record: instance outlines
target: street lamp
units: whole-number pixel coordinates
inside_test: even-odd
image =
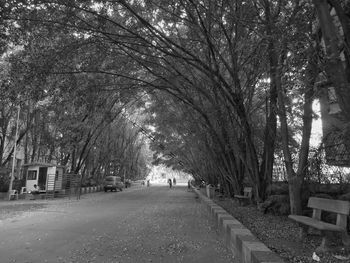
[[[15,138],[14,143],[15,141],[13,154],[12,167],[11,176],[9,186],[8,195],[9,201],[11,197],[11,192],[13,184],[14,176],[15,165],[16,159],[17,143],[18,131],[19,121],[20,109],[20,105],[18,105],[17,115],[16,124]]]

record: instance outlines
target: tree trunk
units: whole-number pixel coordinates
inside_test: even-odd
[[[300,149],[299,154],[299,160],[297,173],[296,175],[300,182],[300,186],[299,190],[295,188],[295,192],[301,196],[301,187],[306,175],[308,168],[309,149],[310,145],[310,141],[312,126],[312,115],[313,113],[312,106],[314,94],[314,85],[319,72],[318,68],[317,59],[317,54],[319,50],[319,44],[318,33],[316,32],[313,36],[315,43],[315,47],[310,47],[309,52],[308,59],[308,63],[305,72],[305,76],[304,83],[305,87],[304,92],[303,120],[302,140]],[[297,212],[302,212],[300,211],[294,211]]]
[[[269,101],[265,102],[269,105],[265,108],[267,109],[266,116],[266,124],[264,138],[264,149],[259,173],[261,173],[259,177],[261,181],[261,194],[264,201],[270,193],[267,190],[272,183],[273,168],[274,160],[275,143],[276,139],[277,121],[277,83],[276,78],[279,77],[276,71],[278,61],[274,52],[275,48],[273,43],[271,41],[269,45],[270,69],[270,76],[271,82],[270,86]]]
[[[338,30],[335,26],[332,18],[329,11],[329,6],[327,0],[313,0],[314,4],[316,8],[322,32],[323,38],[325,44],[326,56],[326,65],[325,69],[327,74],[327,78],[331,81],[336,91],[337,97],[338,102],[340,107],[348,121],[350,120],[350,84],[347,79],[346,72],[343,63],[340,58],[340,48],[338,47],[339,41],[337,36],[339,35]]]
[[[297,177],[293,168],[293,162],[292,157],[289,146],[289,137],[286,108],[284,100],[285,95],[280,82],[278,92],[278,94],[279,118],[280,116],[281,127],[282,147],[285,161],[285,165],[288,179],[289,189],[289,193],[291,212],[293,214],[301,214],[302,209],[301,204],[301,199],[300,192],[302,182],[299,177]]]

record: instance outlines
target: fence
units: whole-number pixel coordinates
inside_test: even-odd
[[[350,183],[350,165],[349,154],[344,145],[338,146],[340,145],[328,145],[326,146],[322,144],[320,147],[310,150],[309,159],[306,176],[305,180],[322,184],[343,183]],[[282,155],[276,155],[275,159],[273,171],[273,181],[287,181],[287,175],[285,167],[284,159]],[[295,172],[298,164],[297,156],[294,159],[295,168],[294,166]],[[333,154],[337,146],[337,155]]]
[[[81,176],[76,174],[63,174],[62,177],[57,178],[54,174],[48,174],[47,177],[45,197],[47,199],[52,199],[56,197],[66,197],[80,199],[81,191]]]

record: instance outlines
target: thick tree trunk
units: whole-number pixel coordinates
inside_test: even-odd
[[[297,177],[293,169],[293,162],[291,154],[289,147],[289,134],[288,129],[286,109],[284,101],[284,94],[282,90],[278,90],[279,108],[279,114],[281,125],[282,148],[284,153],[285,165],[288,179],[289,187],[289,192],[291,211],[292,214],[300,214],[302,210],[301,205],[301,195],[300,197],[301,182],[300,178]]]
[[[312,125],[312,115],[313,113],[312,106],[314,94],[314,85],[319,72],[318,68],[317,59],[317,54],[319,50],[319,44],[318,33],[316,32],[313,37],[315,42],[315,47],[311,47],[308,57],[308,62],[305,73],[304,85],[305,85],[304,93],[303,120],[302,140],[300,149],[299,154],[299,159],[298,168],[296,176],[299,179],[297,184],[300,184],[300,188],[293,190],[301,196],[301,187],[307,172],[308,168],[308,162],[310,142],[311,133]],[[300,211],[294,211],[297,212],[302,212]]]
[[[274,161],[275,145],[277,125],[277,98],[278,96],[277,91],[281,82],[280,78],[281,78],[280,72],[278,70],[278,57],[275,42],[273,38],[269,38],[268,51],[269,64],[270,90],[268,99],[266,99],[266,123],[264,135],[264,148],[263,152],[262,159],[259,171],[260,177],[261,195],[263,200],[265,200],[269,194],[268,191],[269,187],[272,183],[273,167]],[[272,36],[274,23],[270,8],[270,5],[266,0],[265,5],[266,31],[266,36]]]
[[[4,166],[5,163],[3,162],[5,150],[5,142],[6,134],[8,127],[9,122],[7,118],[3,117],[3,119],[1,121],[2,126],[1,127],[1,132],[2,134],[0,138],[0,166]]]
[[[335,26],[332,18],[329,11],[329,6],[327,0],[313,0],[314,4],[316,8],[322,32],[323,39],[325,44],[326,54],[326,65],[325,69],[327,74],[327,78],[331,81],[336,91],[338,103],[345,116],[350,120],[350,84],[347,78],[346,71],[343,63],[340,58],[340,51],[339,44],[338,35],[339,30]]]
[[[274,158],[275,145],[277,125],[277,83],[276,78],[279,78],[277,70],[276,72],[278,62],[276,57],[274,44],[271,41],[269,45],[270,69],[270,77],[271,81],[270,88],[269,99],[266,103],[268,104],[267,108],[266,119],[266,124],[264,138],[264,149],[259,174],[260,172],[261,188],[261,194],[264,201],[269,194],[267,190],[272,183],[272,179]]]

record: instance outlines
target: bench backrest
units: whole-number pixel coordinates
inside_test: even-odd
[[[323,198],[310,197],[308,203],[308,207],[322,210],[339,214],[349,215],[350,206],[350,202],[346,201],[329,199]]]
[[[347,217],[349,214],[350,206],[350,202],[346,201],[329,199],[322,198],[310,197],[308,201],[308,207],[313,208],[313,218],[320,220],[321,220],[321,214],[322,210],[325,211],[332,212],[337,214],[337,220],[336,225],[346,228],[347,221]]]
[[[252,187],[245,187],[243,191],[243,195],[250,198],[252,197]]]

